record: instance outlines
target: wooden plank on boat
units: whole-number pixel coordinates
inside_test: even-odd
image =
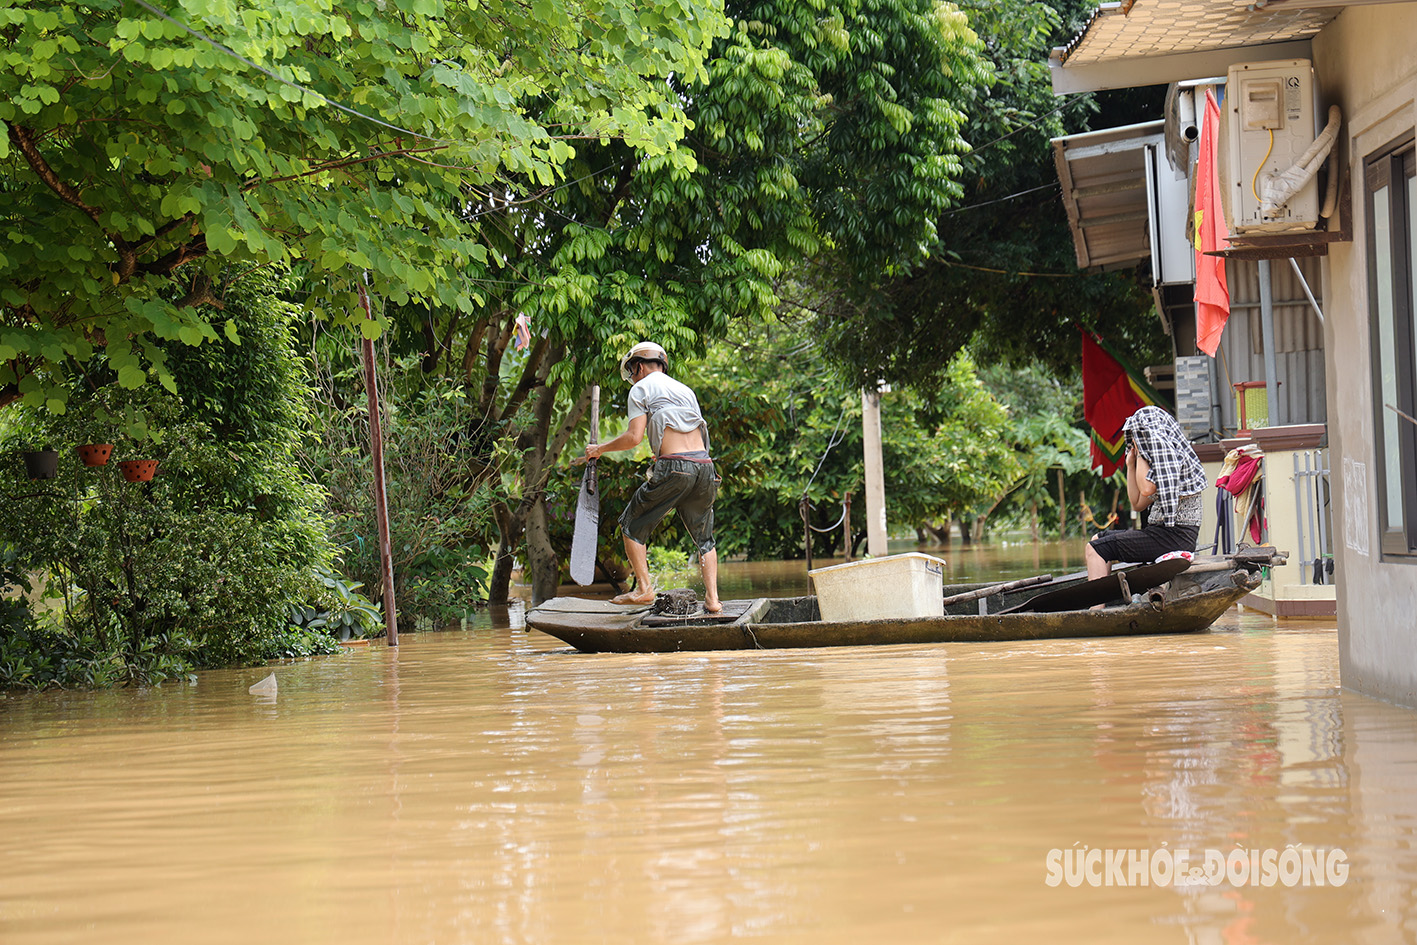
[[[534,610],[559,613],[572,613],[626,615],[646,612],[651,608],[648,604],[614,604],[609,601],[571,597],[556,597],[543,602],[535,607]]]

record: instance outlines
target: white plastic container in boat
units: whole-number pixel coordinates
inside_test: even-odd
[[[944,560],[918,552],[913,552],[836,565],[808,571],[815,588],[822,620],[827,621],[843,621],[888,618],[942,616]]]

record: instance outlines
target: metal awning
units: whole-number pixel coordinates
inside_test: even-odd
[[[1055,162],[1080,269],[1116,268],[1133,264],[1150,256],[1148,177],[1146,148],[1158,148],[1164,144],[1164,120],[1150,122],[1052,139]]]
[[[1055,94],[1145,86],[1223,75],[1231,64],[1247,61],[1312,57],[1310,39],[1340,14],[1345,6],[1387,2],[1394,0],[1129,0],[1101,4],[1087,25],[1068,45],[1054,49],[1049,59]]]

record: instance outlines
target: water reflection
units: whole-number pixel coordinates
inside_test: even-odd
[[[0,706],[0,936],[9,945],[97,938],[107,941],[494,942],[718,942],[745,936],[772,942],[854,943],[867,936],[896,941],[1410,942],[1417,924],[1417,803],[1410,787],[1417,764],[1417,714],[1339,692],[1333,628],[1234,610],[1211,634],[1180,637],[644,656],[584,655],[524,628],[516,606],[463,632],[404,635],[401,648],[359,647],[337,657],[276,667],[280,699],[260,705],[247,690],[271,669],[201,673],[198,683],[142,691],[9,697]],[[1352,868],[1343,887],[1046,885],[1049,850],[1282,850],[1292,844],[1344,848]],[[724,582],[762,593],[805,593],[805,571],[799,563],[725,568]],[[972,580],[1051,569],[1065,563],[1025,547]],[[988,565],[957,550],[944,556],[959,570]]]

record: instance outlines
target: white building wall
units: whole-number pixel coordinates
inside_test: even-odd
[[[1417,707],[1417,563],[1385,563],[1380,557],[1375,476],[1375,442],[1363,172],[1363,157],[1414,128],[1417,108],[1417,2],[1348,8],[1314,39],[1313,47],[1322,105],[1338,104],[1343,112],[1343,160],[1352,190],[1354,242],[1333,245],[1324,265],[1326,376],[1335,510],[1335,558],[1342,575],[1337,584],[1341,679],[1343,686],[1406,705]]]

